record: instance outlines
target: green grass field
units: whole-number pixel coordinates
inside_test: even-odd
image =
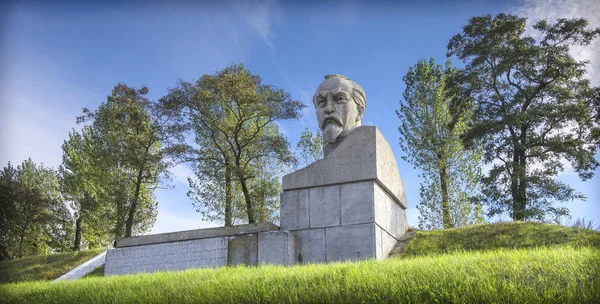
[[[48,255],[31,256],[20,259],[0,262],[0,284],[4,283],[28,281],[52,280],[66,273],[75,267],[107,249],[96,249],[86,251],[72,252]]]
[[[53,282],[29,282],[0,285],[0,303],[243,303],[377,303],[381,302],[404,303],[600,303],[600,232],[533,223],[501,223],[433,232],[419,231],[400,257],[378,261],[374,260],[327,264],[299,265],[292,267],[269,266],[251,267],[228,267],[110,277],[92,276],[75,281]]]
[[[468,227],[444,230],[424,231],[417,230],[415,238],[407,245],[401,257],[406,257],[437,254],[459,251],[478,251],[493,250],[501,248],[512,249],[520,249],[541,247],[570,246],[578,247],[585,246],[600,248],[600,232],[588,229],[582,229],[548,224],[529,222],[502,222],[500,223],[486,224]]]

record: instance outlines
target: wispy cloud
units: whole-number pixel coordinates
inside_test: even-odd
[[[275,0],[254,1],[244,0],[235,0],[231,2],[233,7],[248,24],[260,37],[263,41],[270,49],[273,53],[275,50],[273,40],[275,38],[274,23],[278,22],[279,14],[279,9]]]
[[[180,164],[170,169],[171,174],[172,173],[174,181],[175,181],[182,185],[187,186],[188,186],[188,182],[187,178],[193,176],[194,172],[189,168],[187,164]]]
[[[585,18],[589,23],[590,28],[600,27],[600,1],[594,0],[526,0],[519,6],[512,9],[513,13],[528,18],[529,33],[535,37],[536,32],[530,27],[536,22],[540,20],[545,19],[552,22],[559,18]],[[589,61],[587,77],[594,86],[600,85],[600,42],[597,38],[593,43],[588,46],[575,46],[571,47],[570,52],[575,59],[580,60]]]

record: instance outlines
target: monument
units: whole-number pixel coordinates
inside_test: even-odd
[[[406,200],[403,186],[392,150],[387,142],[375,126],[362,126],[362,119],[366,106],[366,94],[359,85],[342,75],[326,75],[313,98],[319,126],[323,132],[325,157],[306,167],[283,177],[283,193],[281,199],[281,229],[291,231],[298,236],[300,245],[300,261],[305,262],[325,262],[371,258],[384,259],[407,229],[405,212]]]
[[[407,206],[404,190],[395,158],[390,146],[377,128],[373,126],[362,126],[362,120],[366,107],[366,94],[358,84],[342,75],[325,75],[325,80],[320,84],[313,98],[318,124],[323,133],[324,143],[324,158],[304,168],[283,177],[280,213],[280,227],[267,223],[218,228],[203,229],[128,238],[117,241],[115,247],[106,253],[105,275],[109,275],[231,265],[239,265],[315,263],[376,258],[384,260],[407,229],[405,210]]]

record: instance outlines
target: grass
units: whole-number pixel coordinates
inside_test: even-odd
[[[107,249],[96,249],[92,250],[46,255],[31,256],[13,260],[0,262],[0,284],[15,282],[47,280],[52,280],[66,273],[80,264]]]
[[[588,246],[600,248],[600,232],[588,229],[584,229],[548,224],[529,222],[507,222],[501,223],[488,224],[445,230],[423,231],[417,230],[415,237],[405,248],[401,256],[406,257],[446,253],[460,251],[476,251],[495,250],[500,248],[517,249],[544,247],[567,246],[579,247]]]
[[[95,269],[83,276],[83,278],[94,277],[103,277],[104,275],[104,265],[100,266],[95,268]]]
[[[228,267],[148,274],[88,278],[75,281],[50,282],[34,282],[0,285],[0,303],[193,303],[376,303],[380,302],[431,303],[600,303],[600,249],[588,247],[576,248],[568,246],[563,247],[508,250],[503,249],[480,252],[459,252],[441,255],[390,259],[379,261],[370,260],[352,263],[338,263],[322,265],[301,265],[287,268],[278,266],[244,267]]]
[[[203,303],[363,303],[390,302],[413,303],[600,303],[600,232],[591,230],[536,223],[496,223],[441,231],[417,231],[414,239],[408,244],[400,257],[379,261],[372,260],[357,262],[305,265],[290,267],[271,266],[249,267],[225,267],[214,269],[197,269],[178,272],[151,273],[123,276],[103,277],[104,267],[99,267],[82,279],[74,281],[52,282],[26,282],[0,285],[0,303],[103,303],[107,302],[130,303],[198,302]],[[0,263],[0,270],[4,276],[5,263],[15,262],[9,269],[14,273],[25,267],[25,259]],[[38,268],[43,260],[28,262]],[[101,251],[96,251],[82,261]]]

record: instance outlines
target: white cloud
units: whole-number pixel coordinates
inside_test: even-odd
[[[170,170],[173,175],[173,180],[185,186],[188,186],[188,182],[187,178],[193,176],[194,172],[189,168],[187,164],[180,164],[176,166],[170,169]]]
[[[275,34],[273,30],[273,23],[277,21],[278,15],[278,7],[275,0],[254,1],[242,0],[237,0],[232,2],[233,7],[243,18],[248,24],[261,38],[271,51],[275,51],[273,43],[273,39],[275,38]]]
[[[559,18],[585,18],[589,23],[588,28],[595,28],[600,27],[600,1],[594,0],[525,0],[522,6],[513,8],[513,13],[528,18],[528,29],[531,35],[535,36],[535,31],[532,30],[531,25],[542,19],[546,19],[551,22]],[[582,60],[589,61],[587,78],[590,79],[592,85],[596,86],[600,85],[600,42],[597,38],[593,43],[588,46],[577,46],[571,47],[570,52],[572,56],[578,60]]]

